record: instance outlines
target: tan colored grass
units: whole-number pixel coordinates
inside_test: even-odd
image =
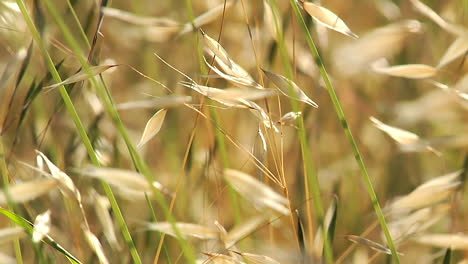
[[[419,243],[430,246],[442,248],[450,248],[453,250],[468,250],[468,236],[463,234],[426,234],[418,236],[414,240]]]
[[[13,202],[20,203],[28,202],[48,193],[59,185],[59,181],[55,179],[41,179],[25,182],[15,184],[8,187],[9,196]],[[6,205],[8,201],[6,194],[2,191],[0,191],[0,204]]]
[[[102,246],[98,238],[89,230],[85,228],[85,230],[84,231],[86,240],[91,248],[94,252],[98,258],[100,264],[106,264],[110,263],[107,258],[105,254]]]
[[[341,19],[335,14],[331,11],[324,7],[310,2],[305,2],[302,0],[304,10],[318,22],[324,26],[328,28],[341,33],[347,36],[357,39],[359,37],[354,33],[352,32],[342,19]]]
[[[308,97],[302,89],[296,84],[291,80],[283,76],[269,71],[263,70],[264,73],[272,82],[279,90],[281,93],[290,98],[296,100],[303,102],[313,107],[318,108],[318,104]]]
[[[96,191],[92,190],[91,196],[96,214],[99,221],[103,229],[103,233],[107,240],[114,250],[118,250],[121,249],[115,231],[115,227],[111,216],[109,212],[110,207],[110,203],[107,197],[99,195]]]
[[[376,242],[366,238],[354,235],[346,235],[345,237],[352,242],[355,243],[365,246],[375,251],[389,255],[391,255],[392,254],[389,248],[382,245]]]
[[[422,79],[432,77],[438,73],[438,69],[428,65],[420,64],[410,64],[406,65],[400,65],[388,67],[374,66],[373,69],[374,71],[379,73],[397,77],[401,77],[413,79]]]
[[[65,85],[76,83],[82,81],[88,80],[90,77],[87,71],[83,70],[82,70],[77,73],[69,77],[63,81],[49,86],[43,87],[46,89],[51,89],[56,88],[60,86]],[[93,76],[100,74],[107,70],[120,65],[116,64],[106,64],[108,65],[103,65],[93,66],[89,68],[89,70]]]
[[[231,169],[225,169],[224,176],[228,182],[232,185],[234,189],[238,192],[246,199],[252,202],[252,203],[260,208],[268,208],[272,209],[277,212],[286,215],[290,213],[288,207],[289,202],[286,198],[280,195],[274,191],[270,187],[259,181],[255,179],[251,176],[243,172]]]
[[[58,181],[60,190],[67,196],[74,199],[81,205],[81,196],[80,192],[72,180],[67,174],[62,171],[45,156],[42,152],[38,151],[36,151],[40,157],[44,160],[51,174],[50,174],[52,178],[57,180]]]
[[[125,189],[141,193],[147,192],[151,192],[151,187],[145,177],[141,174],[133,171],[121,169],[113,168],[100,168],[92,166],[87,166],[86,168],[77,170],[77,172],[85,176],[101,179],[116,187]],[[154,187],[168,194],[168,191],[158,182],[155,181],[151,183]]]
[[[458,38],[449,46],[444,54],[441,58],[437,66],[439,68],[446,66],[448,64],[459,57],[465,54],[468,50],[468,38],[467,36],[463,36]]]
[[[167,109],[162,109],[158,111],[147,121],[147,122],[139,142],[136,148],[140,148],[158,134],[163,124],[167,111]]]
[[[176,225],[182,236],[187,237],[192,237],[200,239],[208,240],[219,239],[219,232],[217,229],[197,224],[178,222],[177,221]],[[165,233],[174,237],[177,237],[172,227],[171,223],[167,222],[158,222],[156,223],[147,223],[146,226],[149,230],[157,231]]]
[[[461,174],[461,171],[457,171],[445,175],[434,178],[419,186],[413,191],[407,195],[400,198],[395,201],[389,206],[390,210],[399,211],[399,210],[416,209],[432,205],[445,200],[453,194],[461,184],[459,178]]]
[[[226,248],[232,249],[233,244],[234,245],[244,238],[248,237],[249,235],[260,227],[264,224],[268,222],[269,218],[269,216],[263,215],[260,215],[253,217],[238,225],[236,225],[230,230],[229,231],[226,238]]]
[[[249,253],[243,252],[235,252],[241,256],[250,263],[255,264],[280,264],[279,262],[268,256],[256,254]]]

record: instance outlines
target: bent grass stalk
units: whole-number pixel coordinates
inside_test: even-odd
[[[392,238],[376,194],[371,180],[363,160],[356,142],[350,129],[337,95],[331,82],[322,60],[303,18],[298,5],[294,0],[290,0],[290,3],[305,35],[310,51],[316,59],[321,75],[324,81],[333,104],[336,112],[354,153],[355,158],[361,171],[362,175],[376,214],[386,238],[388,244],[391,250],[393,259],[395,263],[399,263],[399,257],[397,253],[395,244]]]

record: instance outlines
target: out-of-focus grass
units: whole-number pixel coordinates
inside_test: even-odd
[[[48,172],[36,160],[36,150],[40,150],[70,177],[82,196],[83,213],[57,188],[31,201],[14,203],[17,193],[10,194],[8,210],[32,223],[37,215],[49,209],[52,213],[50,237],[82,263],[106,261],[85,235],[82,217],[89,223],[89,230],[98,238],[108,263],[179,263],[223,259],[228,263],[256,263],[247,252],[270,257],[282,263],[310,263],[317,261],[347,263],[382,263],[398,251],[401,263],[458,263],[464,259],[463,249],[452,237],[449,243],[432,234],[456,235],[461,242],[466,241],[466,214],[465,171],[454,178],[440,178],[430,189],[416,188],[431,179],[466,167],[468,90],[467,38],[467,5],[462,1],[321,1],[322,5],[339,16],[360,39],[353,39],[320,25],[301,9],[293,10],[292,1],[257,1],[239,0],[230,2],[202,0],[180,1],[112,1],[101,7],[94,1],[26,1],[23,14],[14,0],[0,2],[0,116],[1,170],[6,188],[47,176]],[[260,70],[265,69],[293,80],[320,107],[316,109],[280,94],[254,101],[257,106],[227,107],[212,93],[203,95],[179,83],[189,80],[156,57],[154,52],[173,67],[199,84],[229,91],[234,84],[209,71],[203,59],[225,71],[207,51],[198,27],[219,42],[233,61],[248,72],[254,81],[267,88],[277,89]],[[61,263],[67,260],[53,247],[34,245],[29,236],[16,236],[2,247],[1,263]],[[144,190],[116,184],[101,184],[81,174],[90,164],[136,172],[149,181]],[[437,69],[437,73],[425,79],[402,78],[378,73],[379,69],[396,65],[423,64],[436,67],[457,38],[459,44],[451,61]],[[168,110],[159,133],[141,148],[135,148],[149,118],[162,107]],[[412,132],[420,138],[398,143],[368,119],[372,116],[392,127]],[[88,80],[50,90],[44,88],[76,74],[82,67],[89,76]],[[245,182],[231,182],[223,175],[226,168],[241,171],[249,175]],[[106,63],[110,61],[119,65],[94,77],[88,68],[97,62]],[[385,238],[377,222],[385,217],[395,248]],[[302,112],[298,120],[277,122],[290,111]],[[95,191],[111,206],[98,212]],[[289,214],[277,209],[282,200],[275,195],[287,197]],[[317,64],[317,55],[306,46],[313,40],[323,62]],[[346,131],[342,128],[344,116],[334,114],[338,103],[346,115]],[[364,160],[369,179],[361,180],[362,166],[355,159]],[[297,18],[298,10],[304,18],[311,40]],[[104,16],[95,44],[93,40],[101,12]],[[119,104],[136,101],[133,108],[119,109]],[[150,231],[147,222],[161,222],[156,231]],[[234,100],[245,96],[238,92],[222,100]],[[115,230],[117,244],[109,240],[109,230]],[[326,229],[333,216],[336,220],[334,231]],[[3,228],[13,225],[7,218],[2,218]],[[163,192],[154,187],[153,180],[164,186]],[[337,210],[327,209],[337,198]],[[103,213],[110,216],[111,222],[103,222]],[[369,189],[375,190],[376,197],[369,198]],[[383,208],[380,216],[374,210],[375,206]],[[330,81],[322,79],[325,68]],[[432,16],[421,4],[433,9]],[[349,142],[349,132],[353,134],[354,144]],[[248,230],[237,237],[242,226]],[[438,238],[433,241],[421,241],[427,237]],[[32,18],[26,23],[25,10]],[[181,223],[197,224],[199,229]],[[156,96],[160,100],[145,104]],[[331,85],[336,93],[330,98]],[[237,188],[252,190],[247,194]],[[49,53],[50,63],[43,57]],[[160,232],[177,236],[161,236]],[[38,34],[30,33],[34,26]]]

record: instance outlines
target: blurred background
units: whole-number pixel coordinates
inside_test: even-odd
[[[176,221],[203,225],[222,233],[215,225],[215,220],[231,234],[233,229],[247,228],[233,250],[268,256],[282,263],[321,263],[323,241],[308,177],[317,177],[323,209],[334,218],[332,249],[335,260],[342,263],[384,263],[391,258],[373,247],[368,240],[352,243],[349,234],[377,242],[387,248],[353,150],[335,110],[313,54],[307,44],[305,35],[289,1],[260,0],[110,1],[103,7],[99,1],[25,1],[41,38],[63,80],[75,75],[82,68],[79,59],[51,14],[50,4],[71,31],[76,44],[83,50],[91,65],[118,64],[101,74],[131,142],[137,145],[149,119],[160,109],[168,109],[159,133],[138,150],[156,180],[169,192],[176,195],[173,212]],[[466,165],[468,140],[468,65],[466,58],[468,47],[468,2],[463,0],[435,1],[399,0],[353,1],[315,1],[335,14],[360,38],[355,39],[335,31],[315,20],[305,10],[301,11],[339,100],[393,234],[403,263],[441,263],[447,248],[454,247],[452,263],[461,263],[466,255],[467,208],[463,169]],[[64,105],[58,88],[46,88],[55,83],[39,48],[16,2],[3,0],[0,4],[0,131],[3,176],[12,184],[30,181],[44,176],[22,163],[37,167],[35,150],[40,150],[58,167],[69,175],[81,193],[84,210],[92,231],[101,242],[109,263],[133,263],[113,213],[108,210],[117,240],[116,244],[109,242],[99,214],[94,208],[96,195],[108,202],[97,180],[80,174],[92,164],[74,122]],[[223,46],[231,59],[263,87],[277,91],[276,84],[262,73],[261,68],[290,78],[320,107],[316,108],[278,93],[255,101],[279,131],[268,128],[258,110],[224,104],[181,83],[187,81],[224,90],[232,88],[253,90],[220,77],[208,68],[202,57],[213,63],[204,36],[199,29]],[[65,85],[103,167],[137,171],[122,134],[91,82],[85,79]],[[100,262],[85,243],[75,208],[56,189],[34,200],[17,205],[16,213],[32,222],[39,213],[51,209],[51,237],[84,263]],[[143,224],[157,219],[168,221],[152,197],[148,203],[143,192],[128,193],[117,185],[113,188],[143,263],[154,263],[161,234]],[[261,190],[248,193],[222,175],[229,168],[244,172],[282,196],[287,196],[292,214],[282,214],[258,204],[264,194]],[[32,242],[25,237],[19,240],[23,263],[66,263],[66,258],[46,245],[32,247]],[[189,242],[200,262],[205,264],[215,253],[232,254],[223,244],[223,238],[211,239],[189,238]],[[174,237],[166,237],[159,263],[184,263],[179,242]],[[396,202],[433,178],[458,171],[454,179],[440,181],[400,208]],[[2,263],[18,263],[13,244],[7,239],[2,245]],[[441,244],[426,234],[455,234],[466,246],[453,246],[454,241]],[[410,67],[397,70],[391,66],[421,64],[430,67],[419,72]],[[310,158],[303,158],[300,134],[305,135]],[[369,117],[374,117],[395,130],[378,127]],[[11,227],[10,221],[2,216],[2,226]],[[293,118],[281,119],[288,112],[296,112]],[[243,97],[247,95],[240,92],[227,98]],[[315,174],[304,176],[306,166]],[[172,195],[164,195],[168,207]],[[266,263],[245,259],[245,263]]]

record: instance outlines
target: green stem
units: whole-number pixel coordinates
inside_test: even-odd
[[[91,142],[71,100],[64,86],[60,85],[59,90],[65,105],[73,120],[80,136],[85,146],[92,163],[96,166],[100,166],[100,163],[91,143]],[[35,26],[28,12],[23,0],[17,0],[17,3],[28,26],[28,27],[32,34],[34,40],[40,49],[43,56],[55,82],[60,83],[62,80],[42,40],[40,35]],[[141,260],[132,239],[129,231],[122,214],[121,211],[109,185],[101,180],[101,183],[110,201],[114,212],[122,230],[122,233],[129,247],[134,263],[141,264]],[[46,4],[50,5],[49,0]]]
[[[306,181],[307,186],[306,191],[311,190],[315,211],[319,223],[322,229],[324,240],[324,252],[327,263],[333,263],[334,261],[333,252],[324,223],[324,211],[321,196],[320,187],[316,170],[313,163],[312,154],[310,150],[305,128],[303,116],[301,116],[297,119],[298,129],[298,133],[301,149],[302,158],[304,166],[304,174],[307,176]],[[287,51],[284,40],[284,36],[280,26],[280,21],[278,12],[274,12],[275,19],[275,27],[277,28],[278,36],[278,47],[283,65],[285,66],[286,75],[290,80],[294,80],[294,74]],[[299,112],[300,110],[299,104],[296,100],[292,99],[290,101],[294,112]],[[270,3],[275,10],[277,7],[275,0],[270,0]],[[294,94],[294,90],[290,87],[290,93]]]
[[[75,40],[70,30],[49,0],[45,0],[46,5],[55,21],[64,35],[66,40],[76,55],[84,70],[88,75],[90,80],[98,95],[103,103],[107,113],[113,121],[127,146],[129,152],[136,169],[144,175],[150,184],[153,193],[156,200],[161,207],[165,216],[170,223],[175,232],[175,234],[189,263],[195,263],[195,256],[192,249],[182,235],[175,223],[176,222],[174,217],[170,211],[161,192],[156,189],[153,185],[154,177],[149,168],[139,154],[134,146],[126,129],[118,113],[109,90],[101,75],[100,81],[97,81],[91,70],[82,50]],[[138,255],[135,248],[133,256],[136,260]],[[129,231],[128,233],[129,239],[131,239]],[[133,242],[130,243],[135,247],[134,246]]]
[[[6,162],[6,153],[3,144],[3,138],[4,137],[0,136],[0,171],[2,175],[3,183],[3,188],[7,198],[8,206],[9,211],[14,212],[16,211],[14,204],[11,200],[8,189],[8,187],[10,183],[8,175],[10,175],[9,174]],[[14,249],[17,263],[19,264],[23,264],[23,260],[21,251],[21,247],[20,243],[19,238],[15,238],[14,241]]]
[[[310,50],[316,59],[321,75],[324,81],[336,112],[351,146],[356,160],[363,176],[365,184],[373,205],[376,214],[386,238],[388,244],[391,250],[393,258],[396,263],[399,263],[399,257],[397,253],[396,248],[387,225],[384,215],[381,208],[370,177],[368,173],[356,142],[349,127],[337,95],[331,82],[320,55],[307,27],[297,4],[294,0],[290,0],[290,3],[305,35]]]

